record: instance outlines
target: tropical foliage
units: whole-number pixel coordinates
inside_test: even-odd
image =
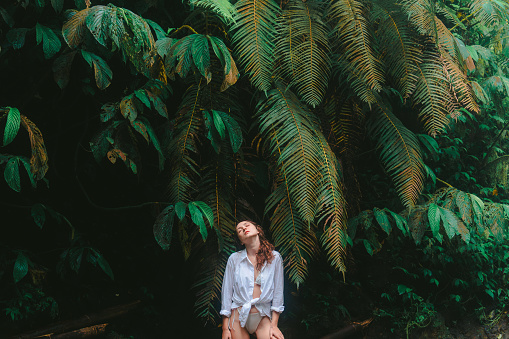
[[[65,101],[75,111],[79,104],[88,107],[74,155],[74,177],[86,200],[96,209],[77,173],[78,150],[82,148],[100,165],[87,164],[91,169],[121,162],[138,182],[152,182],[155,193],[137,207],[152,206],[152,233],[163,251],[179,246],[185,259],[202,268],[194,279],[196,295],[195,312],[208,321],[215,322],[223,272],[228,255],[236,249],[232,236],[237,221],[254,218],[268,228],[271,239],[284,258],[287,277],[298,289],[306,282],[311,262],[324,255],[334,270],[347,273],[347,253],[361,243],[371,256],[381,251],[384,239],[399,236],[414,240],[415,245],[446,243],[470,251],[487,239],[505,239],[506,204],[480,200],[493,183],[493,172],[505,181],[494,184],[501,189],[507,184],[507,160],[501,144],[506,126],[504,109],[509,88],[506,65],[508,4],[495,1],[375,0],[289,1],[261,0],[191,0],[169,6],[162,1],[116,2],[104,6],[97,1],[17,1],[1,7],[2,68],[37,58],[34,68],[45,68],[59,87],[43,93],[45,117],[38,116],[32,101],[42,97],[36,84],[27,102],[0,97],[3,142],[0,160],[6,184],[15,192],[27,192],[26,180],[38,191],[51,163],[40,127],[64,117],[53,118],[48,98]],[[42,227],[46,212],[71,227],[68,248],[61,255],[59,270],[64,277],[65,264],[78,273],[83,258],[113,279],[113,270],[99,250],[81,235],[75,236],[75,227],[64,215],[53,210],[49,201],[29,198],[35,223]],[[36,264],[21,251],[14,263],[14,283],[21,281]],[[467,129],[478,128],[499,134],[477,149],[473,138],[463,147]],[[19,139],[20,126],[27,131],[32,156],[10,154],[26,149]],[[391,204],[378,205],[377,185],[385,185],[383,195]],[[169,8],[178,12],[178,18],[168,14]],[[29,179],[19,172],[22,164]],[[468,156],[476,161],[467,166]],[[29,12],[31,20],[22,20]]]

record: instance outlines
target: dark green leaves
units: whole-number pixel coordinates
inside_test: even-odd
[[[4,178],[10,188],[17,192],[21,192],[21,187],[19,169],[19,159],[16,157],[12,157],[8,162],[5,168],[4,173]]]
[[[238,73],[235,63],[224,43],[219,38],[198,34],[192,34],[175,42],[166,39],[158,44],[158,50],[161,55],[166,55],[165,62],[172,78],[175,72],[182,78],[186,78],[191,68],[195,69],[205,78],[208,84],[212,79],[211,59],[209,47],[209,43],[224,69],[225,78],[221,87],[221,92],[237,81]],[[170,44],[171,48],[168,51]]]
[[[267,91],[271,88],[272,77],[274,62],[274,38],[276,27],[276,19],[280,11],[279,5],[273,0],[240,0],[235,3],[236,12],[234,19],[236,22],[232,29],[234,32],[232,38],[233,43],[239,60],[251,82],[258,90]]]
[[[111,84],[112,76],[112,72],[110,68],[106,62],[100,57],[88,51],[82,50],[82,55],[89,65],[89,66],[93,68],[96,82],[98,88],[103,89],[107,88]]]
[[[220,142],[226,138],[226,133],[227,131],[233,152],[237,153],[242,143],[242,132],[240,127],[236,120],[226,113],[221,111],[211,110],[211,112],[204,110],[203,112],[205,119],[205,123],[209,131],[207,137],[209,139],[216,152],[219,153],[220,149]]]
[[[48,59],[55,55],[61,48],[61,44],[60,40],[56,34],[49,28],[38,23],[36,25],[36,36],[37,44],[43,43],[43,51],[46,59]]]
[[[3,141],[4,146],[8,145],[14,139],[17,134],[20,127],[21,118],[19,110],[17,108],[9,107],[5,107],[8,108],[6,125],[4,130]]]
[[[13,273],[14,282],[17,283],[27,275],[29,266],[29,260],[27,256],[21,252],[18,255],[16,260],[14,264]]]
[[[45,208],[45,206],[39,203],[38,204],[34,204],[31,209],[31,214],[37,226],[42,229],[46,219]]]

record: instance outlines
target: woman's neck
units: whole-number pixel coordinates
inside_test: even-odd
[[[258,236],[252,238],[251,237],[252,241],[246,242],[245,245],[248,256],[256,256],[257,253],[260,247],[260,241]]]

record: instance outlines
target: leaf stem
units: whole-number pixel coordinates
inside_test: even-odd
[[[182,26],[170,34],[170,36],[173,36],[174,35],[181,30],[181,29],[186,28],[190,30],[195,34],[200,34],[190,26],[188,25],[182,25]]]

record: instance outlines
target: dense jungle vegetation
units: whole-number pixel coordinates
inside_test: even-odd
[[[367,319],[381,337],[413,337],[426,330],[454,328],[463,318],[488,327],[506,319],[509,305],[508,267],[509,171],[509,99],[509,3],[505,0],[174,0],[3,0],[0,4],[0,171],[4,174],[0,186],[0,337],[7,337],[138,300],[141,305],[123,317],[109,321],[103,335],[110,338],[220,337],[219,301],[222,276],[228,256],[238,248],[232,235],[236,222],[250,218],[260,223],[285,260],[285,311],[279,323],[287,338],[315,338]]]

